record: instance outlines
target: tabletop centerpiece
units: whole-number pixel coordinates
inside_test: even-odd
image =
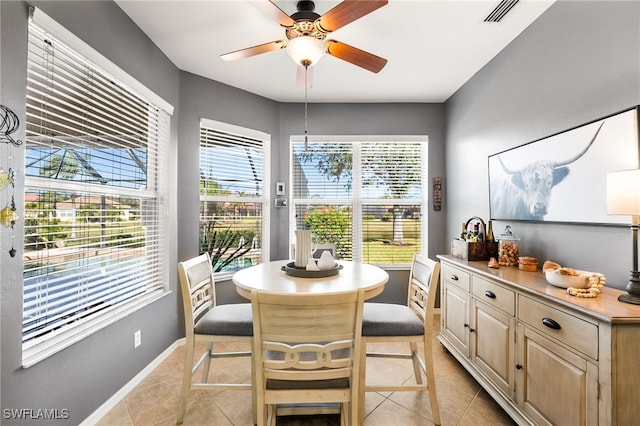
[[[340,269],[342,269],[342,265],[336,263],[330,251],[323,251],[319,259],[313,257],[315,250],[312,243],[312,235],[310,230],[295,230],[296,237],[295,256],[294,262],[290,262],[282,266],[282,270],[288,275],[305,278],[319,278],[332,276],[338,274]]]

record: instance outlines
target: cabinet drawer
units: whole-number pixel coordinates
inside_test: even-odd
[[[544,334],[553,338],[581,352],[594,359],[598,359],[598,326],[594,324],[550,306],[520,295],[519,297],[518,318]]]
[[[475,276],[472,277],[472,294],[478,299],[485,303],[495,307],[503,311],[511,316],[515,316],[515,292],[494,283]]]
[[[447,264],[442,264],[441,273],[443,278],[448,282],[466,291],[470,291],[470,277],[469,273],[457,268]]]

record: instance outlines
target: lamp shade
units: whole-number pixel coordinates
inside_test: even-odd
[[[607,214],[622,215],[636,216],[640,215],[640,169],[633,169],[613,172],[607,174]]]
[[[288,41],[286,48],[286,50],[289,55],[297,64],[304,65],[314,65],[322,57],[325,52],[325,46],[323,41],[311,36],[299,36]]]

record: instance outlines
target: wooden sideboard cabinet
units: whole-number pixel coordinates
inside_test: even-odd
[[[630,425],[640,423],[640,306],[620,302],[616,299],[622,291],[606,287],[598,298],[578,298],[567,294],[565,289],[554,287],[547,283],[541,271],[533,272],[522,271],[515,267],[487,268],[487,261],[467,261],[441,254],[441,323],[440,342],[466,369],[518,424],[555,425]]]

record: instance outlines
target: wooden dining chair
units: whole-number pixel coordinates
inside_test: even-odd
[[[178,268],[185,319],[186,343],[183,383],[178,407],[177,420],[178,425],[183,422],[188,396],[191,389],[207,390],[212,388],[221,389],[252,390],[251,383],[221,383],[208,381],[211,360],[218,358],[251,356],[251,351],[220,351],[213,345],[219,342],[243,342],[251,346],[253,342],[253,323],[250,303],[218,305],[216,303],[215,283],[209,254],[206,253],[178,264]],[[197,342],[208,342],[207,349],[194,365],[195,346]],[[201,381],[192,383],[193,376],[202,365],[203,369]]]
[[[341,425],[361,425],[357,402],[364,289],[345,292],[324,294],[285,294],[253,290],[251,296],[254,320],[254,367],[256,375],[257,409],[257,426],[275,425],[277,415],[326,413],[329,408],[328,403],[336,403],[341,415]]]
[[[359,398],[360,410],[364,409],[365,392],[392,391],[428,391],[433,419],[436,425],[440,425],[440,417],[437,399],[434,373],[432,349],[433,316],[438,285],[440,267],[440,263],[416,253],[412,263],[409,280],[407,305],[368,302],[364,304],[362,340],[363,348],[361,355],[361,389]],[[367,358],[391,358],[412,360],[415,384],[387,385],[367,385],[365,381]],[[394,343],[397,342],[407,342],[411,353],[368,352],[368,343]],[[419,354],[418,343],[423,343],[423,354]],[[426,378],[426,384],[423,379],[423,374]]]

